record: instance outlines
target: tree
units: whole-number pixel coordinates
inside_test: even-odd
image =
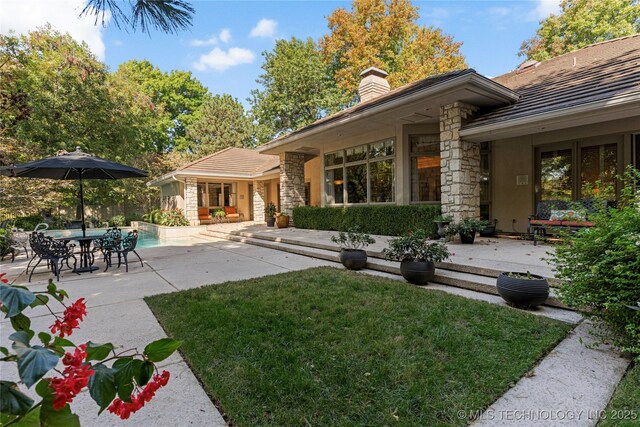
[[[328,18],[328,25],[331,32],[323,37],[319,43],[323,58],[329,66],[338,86],[343,90],[345,97],[349,100],[355,97],[360,79],[359,74],[367,68],[374,66],[385,70],[389,75],[387,79],[391,87],[394,88],[419,79],[453,70],[467,68],[460,50],[461,43],[454,42],[452,37],[433,27],[421,27],[416,22],[418,18],[418,8],[413,6],[409,0],[353,0],[351,12],[339,7]]]
[[[126,12],[120,7],[124,4],[119,0],[89,0],[80,15],[94,16],[96,25],[100,20],[104,27],[106,17],[110,16],[119,29],[123,25],[128,26],[135,30],[139,27],[144,32],[150,33],[150,27],[168,33],[176,33],[181,30],[188,29],[191,25],[192,17],[194,10],[190,3],[182,0],[129,0],[130,11]]]
[[[259,143],[264,143],[284,133],[293,131],[309,124],[336,110],[339,102],[339,92],[312,39],[302,40],[292,38],[288,40],[278,40],[272,52],[262,52],[265,59],[261,68],[265,71],[256,81],[264,88],[251,91],[251,114],[258,125],[256,136]]]
[[[563,0],[560,5],[561,11],[559,15],[552,15],[541,21],[535,36],[523,42],[518,55],[534,60],[541,61],[596,43],[640,32],[640,2],[636,0]]]
[[[187,139],[194,141],[189,150],[199,157],[207,155],[228,147],[246,147],[250,145],[253,137],[253,128],[251,119],[246,115],[242,104],[228,94],[212,96],[205,101],[196,118],[187,128]]]
[[[149,97],[151,107],[158,111],[160,117],[156,122],[153,143],[158,154],[172,150],[185,151],[190,147],[191,143],[186,137],[186,128],[195,118],[195,114],[206,98],[208,91],[190,72],[173,70],[169,73],[164,73],[148,61],[140,61],[132,60],[121,64],[116,72],[116,77],[136,85],[140,94]]]

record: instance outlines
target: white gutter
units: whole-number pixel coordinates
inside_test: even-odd
[[[629,104],[640,102],[640,93],[634,94],[621,95],[616,97],[552,111],[529,115],[527,116],[498,122],[490,124],[467,128],[463,128],[459,131],[460,137],[488,136],[517,127],[535,124],[539,122],[548,121],[574,115],[587,113],[608,108],[623,107]]]
[[[496,101],[502,98],[503,102],[514,102],[519,99],[519,95],[515,92],[493,81],[474,72],[463,75],[412,93],[375,104],[361,111],[357,111],[351,114],[346,114],[342,117],[334,121],[329,121],[325,124],[320,124],[306,131],[302,129],[291,134],[283,136],[257,148],[258,152],[262,153],[316,134],[327,131],[332,128],[342,126],[352,121],[369,117],[394,108],[401,104],[417,101],[428,96],[432,96],[448,90],[453,89],[466,83],[474,84],[482,89],[496,93]]]
[[[173,171],[147,183],[147,186],[158,186],[165,181],[171,179],[185,183],[177,178],[178,176],[189,177],[191,176],[209,178],[219,178],[233,180],[231,179],[249,180],[253,180],[253,179],[279,176],[279,172],[271,172],[267,173],[263,172],[254,174],[239,174],[212,172],[180,171]]]

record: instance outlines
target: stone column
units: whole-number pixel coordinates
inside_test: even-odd
[[[254,221],[261,222],[265,222],[265,211],[264,213],[266,196],[265,193],[265,185],[264,181],[253,181],[253,215]]]
[[[291,216],[293,208],[304,204],[305,200],[304,161],[305,157],[303,153],[287,152],[280,154],[280,192],[281,212]]]
[[[186,218],[190,223],[192,225],[199,225],[198,214],[198,209],[197,178],[193,177],[187,177],[185,180],[185,209],[184,213]]]
[[[441,162],[441,200],[442,214],[452,216],[456,222],[466,218],[480,218],[480,144],[462,140],[459,135],[459,131],[466,119],[472,115],[478,108],[461,102],[451,104],[440,107],[440,140]]]

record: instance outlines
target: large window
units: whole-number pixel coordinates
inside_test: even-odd
[[[572,149],[549,151],[542,152],[540,158],[540,171],[541,175],[540,194],[540,200],[560,200],[571,201],[573,196]]]
[[[386,140],[325,154],[325,184],[326,200],[328,204],[392,203],[395,199],[394,180],[395,176],[394,165],[394,139]]]
[[[433,135],[413,135],[409,137],[411,154],[411,202],[440,202],[441,187],[440,152],[440,142],[439,135],[435,134]]]
[[[608,145],[590,146],[581,148],[581,194],[583,198],[589,197],[593,195],[603,196],[610,200],[615,199],[616,192],[617,158],[617,144],[606,144]]]
[[[198,193],[198,207],[220,208],[227,206],[236,206],[236,187],[237,187],[235,183],[197,183]]]

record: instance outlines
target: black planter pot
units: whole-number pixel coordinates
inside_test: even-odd
[[[502,272],[497,279],[497,290],[501,297],[509,304],[519,307],[534,307],[543,304],[549,296],[549,285],[547,280],[541,276],[531,275],[531,279],[525,278],[510,277],[507,272]]]
[[[270,217],[266,218],[267,227],[274,227],[275,223],[275,217]]]
[[[361,249],[355,250],[342,249],[340,253],[340,260],[344,267],[350,270],[359,270],[365,267],[367,262],[367,255],[366,251]]]
[[[475,235],[476,233],[475,232],[470,235],[459,233],[461,243],[466,244],[473,244],[475,239]]]
[[[435,263],[428,261],[423,261],[403,260],[401,263],[400,268],[402,276],[410,283],[417,285],[425,285],[435,277]]]

